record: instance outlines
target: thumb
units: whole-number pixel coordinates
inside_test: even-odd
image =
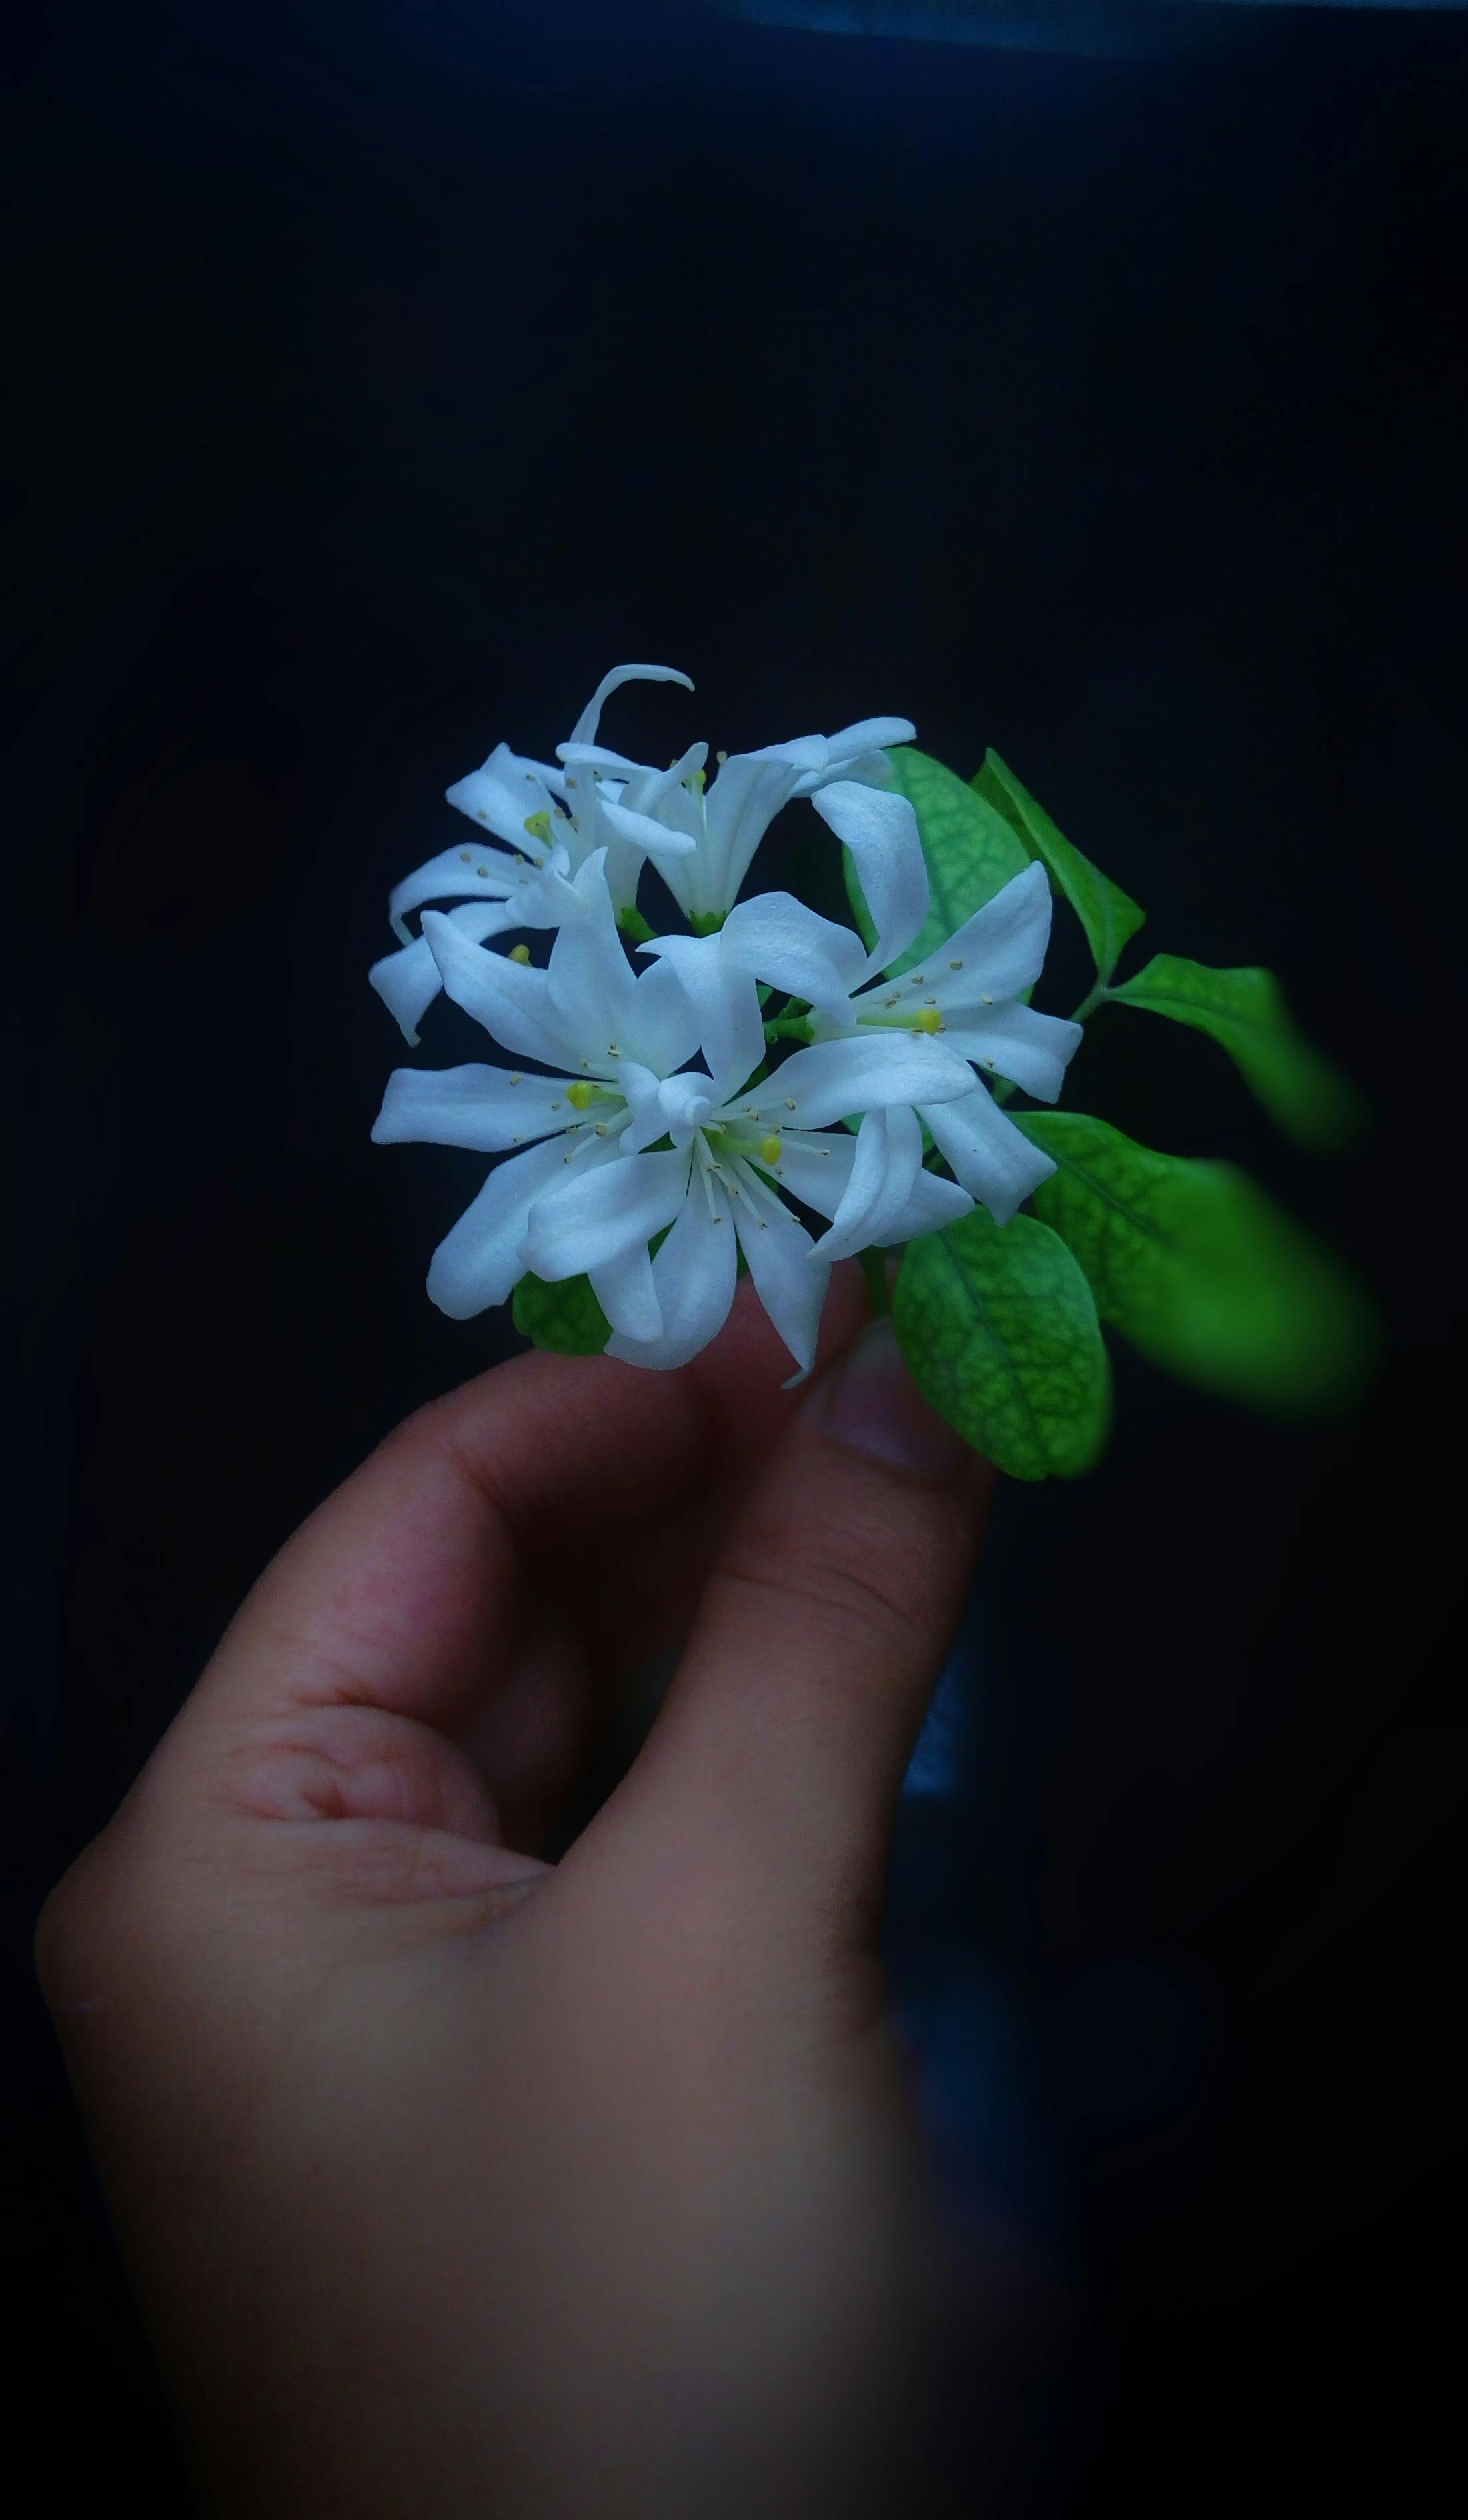
[[[673,1878],[717,1876],[726,1887],[770,1894],[787,1923],[799,1909],[868,1925],[881,1892],[888,1825],[902,1776],[960,1612],[995,1475],[921,1399],[903,1363],[890,1318],[874,1323],[808,1396],[730,1530],[666,1705],[635,1769],[595,1826],[604,1837],[634,1830],[643,1863],[655,1847]]]

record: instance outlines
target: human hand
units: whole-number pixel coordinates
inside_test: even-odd
[[[816,1382],[789,1395],[766,1317],[745,1299],[717,1344],[677,1375],[534,1354],[498,1369],[411,1418],[309,1519],[265,1572],[118,1815],[52,1894],[37,1945],[41,1969],[135,2284],[183,2416],[211,2511],[312,2520],[852,2511],[876,2493],[885,2421],[932,2294],[920,2175],[874,1953],[890,1807],[961,1600],[991,1476],[917,1400],[883,1326],[844,1353],[864,1307],[855,1268],[836,1272]],[[671,1693],[633,1768],[556,1866],[536,1856],[618,1681],[687,1636]]]

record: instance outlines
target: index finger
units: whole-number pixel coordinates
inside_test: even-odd
[[[721,1337],[687,1369],[660,1374],[606,1359],[531,1354],[501,1366],[410,1418],[292,1536],[247,1597],[185,1711],[191,1729],[219,1715],[348,1704],[381,1708],[454,1734],[467,1724],[536,1603],[527,1597],[549,1566],[558,1573],[562,1598],[603,1592],[644,1528],[670,1522],[708,1484],[753,1466],[778,1439],[800,1398],[779,1388],[789,1361],[747,1283]],[[859,1275],[852,1265],[835,1273],[822,1336],[825,1355],[844,1343],[864,1314]]]

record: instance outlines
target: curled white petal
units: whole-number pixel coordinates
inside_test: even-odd
[[[812,795],[813,807],[850,851],[875,931],[875,944],[863,974],[885,970],[913,941],[929,916],[930,888],[915,814],[910,800],[899,794],[845,780],[825,785]]]
[[[959,1184],[989,1209],[999,1224],[1006,1224],[1024,1200],[1056,1167],[999,1108],[983,1085],[975,1085],[970,1095],[959,1100],[919,1106],[919,1114]]]

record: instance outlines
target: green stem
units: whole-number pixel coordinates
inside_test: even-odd
[[[809,1019],[803,1016],[795,1017],[783,1016],[765,1022],[764,1029],[767,1042],[784,1038],[795,1040],[808,1045],[813,1037]]]
[[[877,1246],[868,1246],[859,1254],[873,1317],[880,1317],[890,1313],[891,1307],[883,1252]]]
[[[627,905],[618,915],[618,924],[622,932],[636,943],[643,944],[654,941],[656,932],[635,905]]]
[[[1074,1012],[1070,1020],[1083,1023],[1110,994],[1108,980],[1098,978],[1094,986]]]

